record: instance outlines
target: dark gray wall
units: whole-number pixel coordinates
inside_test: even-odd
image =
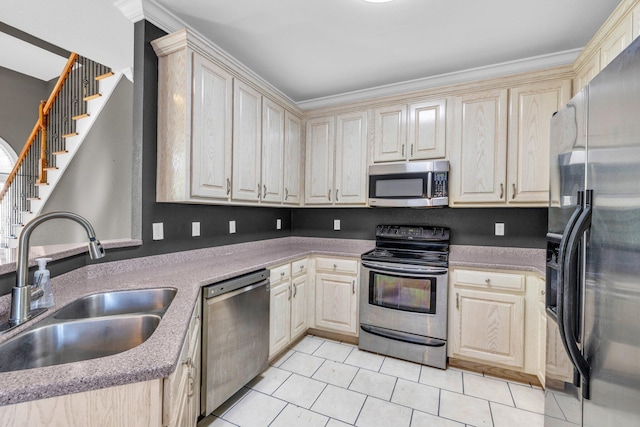
[[[0,135],[19,155],[38,118],[38,107],[41,100],[45,100],[49,97],[48,83],[38,79],[4,68],[0,66]]]

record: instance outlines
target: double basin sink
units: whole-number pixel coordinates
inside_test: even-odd
[[[54,365],[92,359],[116,354],[133,348],[143,343],[152,335],[178,291],[174,288],[154,288],[149,289],[106,292],[94,294],[75,300],[16,336],[0,345],[0,373]]]

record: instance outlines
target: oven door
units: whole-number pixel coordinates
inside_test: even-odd
[[[446,340],[447,330],[447,284],[448,268],[410,265],[384,262],[362,261],[360,303],[360,324],[374,326],[407,333]]]

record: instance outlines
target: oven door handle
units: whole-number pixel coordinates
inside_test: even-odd
[[[381,274],[390,273],[407,277],[426,277],[436,275],[444,275],[448,273],[448,269],[443,267],[415,266],[410,266],[402,264],[398,264],[380,263],[368,261],[362,261],[362,266],[374,272],[381,273]]]

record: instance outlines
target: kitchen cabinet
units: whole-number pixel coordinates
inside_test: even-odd
[[[315,261],[315,288],[316,292],[315,307],[315,328],[357,336],[358,328],[358,261],[349,259],[317,257]]]
[[[257,91],[244,83],[235,81],[234,86],[233,121],[233,166],[232,199],[237,200],[259,202],[262,197],[261,172],[262,105],[262,95]]]
[[[188,332],[180,356],[179,362],[174,373],[164,380],[163,407],[163,426],[168,427],[181,426],[179,427],[195,426],[200,412],[200,388],[201,344],[200,340],[201,316],[201,299],[198,297],[198,302],[192,314]]]
[[[229,199],[231,182],[232,106],[233,76],[203,56],[186,47],[175,51],[159,53],[158,119],[157,202],[204,202],[208,200],[225,201]]]
[[[270,337],[269,358],[273,357],[288,346],[291,342],[303,334],[309,327],[308,322],[309,288],[310,286],[307,273],[308,265],[308,258],[300,260],[270,269]]]
[[[508,89],[500,89],[459,96],[454,100],[455,128],[452,151],[450,181],[450,206],[548,206],[548,188],[550,117],[569,100],[572,82],[568,79],[556,79],[517,86]]]
[[[547,319],[545,301],[545,281],[542,279],[538,279],[539,286],[538,289],[538,295],[540,295],[538,302],[538,309],[537,311],[538,321],[537,325],[538,341],[537,376],[542,386],[545,387],[546,354],[547,326]]]
[[[607,65],[621,52],[630,44],[633,39],[633,14],[631,13],[625,16],[605,39],[600,48],[600,65],[602,70]]]
[[[314,118],[307,121],[306,156],[305,187],[305,204],[340,205],[365,205],[367,198],[366,190],[367,186],[367,116],[366,112],[348,113],[332,116]]]
[[[375,128],[373,163],[409,160],[419,160],[441,158],[445,157],[446,100],[440,99],[377,108],[374,110]]]
[[[287,204],[299,205],[301,201],[301,182],[303,158],[302,157],[302,120],[285,110],[284,159],[284,203]]]

